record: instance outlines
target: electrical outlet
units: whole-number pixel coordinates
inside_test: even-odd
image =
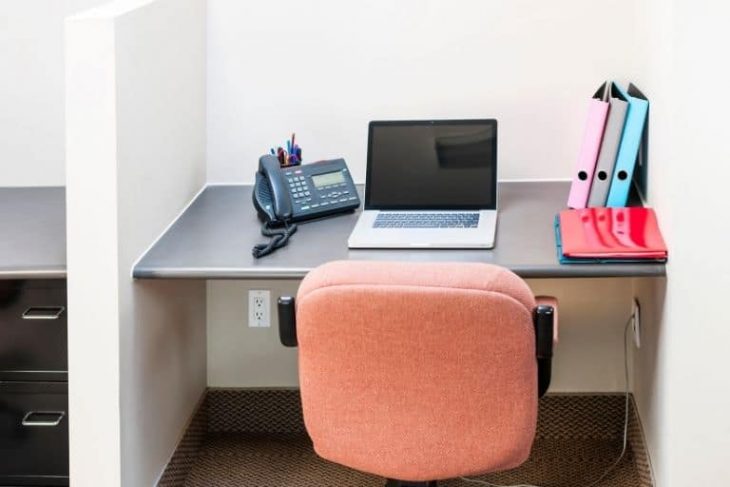
[[[248,327],[270,327],[270,290],[249,290],[248,309]]]
[[[638,299],[634,298],[633,302],[632,311],[632,324],[633,330],[634,342],[637,348],[640,348],[641,344],[641,329],[640,325],[641,323],[640,319],[641,315],[640,310],[640,305]]]

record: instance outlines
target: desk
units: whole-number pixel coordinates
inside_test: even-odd
[[[252,206],[252,185],[212,185],[205,188],[180,217],[140,260],[132,271],[135,278],[202,279],[301,279],[314,267],[329,261],[346,259],[364,260],[438,261],[483,262],[496,264],[509,268],[524,278],[642,277],[666,275],[664,264],[560,265],[556,256],[553,228],[553,216],[563,207],[569,190],[569,182],[504,182],[499,184],[499,215],[496,244],[493,250],[349,250],[347,240],[360,211],[319,221],[302,224],[287,246],[264,258],[254,259],[250,253],[254,244],[266,241],[260,234],[260,223]]]

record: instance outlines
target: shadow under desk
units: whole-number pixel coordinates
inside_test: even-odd
[[[252,185],[208,185],[178,219],[145,254],[133,269],[134,278],[203,279],[300,279],[313,268],[332,260],[376,260],[485,262],[507,267],[523,278],[571,278],[648,277],[665,275],[665,264],[585,264],[561,265],[557,259],[553,226],[554,215],[564,207],[570,182],[499,182],[499,214],[495,249],[479,249],[461,250],[425,249],[348,250],[347,241],[361,211],[302,224],[287,246],[264,258],[254,259],[251,252],[253,246],[266,240],[260,233],[261,224],[252,203]],[[361,196],[363,186],[357,186]]]

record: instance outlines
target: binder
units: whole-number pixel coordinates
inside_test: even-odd
[[[649,103],[646,98],[633,84],[629,84],[628,90],[624,92],[621,88],[617,86],[618,90],[628,99],[628,106],[624,128],[619,147],[614,170],[606,203],[610,207],[623,207],[627,204],[634,171],[648,114]]]
[[[628,101],[612,81],[609,85],[609,111],[592,183],[588,203],[588,207],[604,207],[606,203],[623,130],[628,106]]]
[[[558,216],[559,232],[557,244],[561,247],[563,257],[569,259],[596,259],[607,261],[615,259],[639,261],[647,260],[656,261],[667,260],[667,249],[659,228],[655,213],[652,209],[641,207],[624,208],[590,208],[578,210],[563,210]]]
[[[567,206],[571,208],[585,208],[587,204],[599,150],[609,108],[607,82],[598,90],[590,100],[587,121],[579,154],[577,166],[574,174],[568,199]]]

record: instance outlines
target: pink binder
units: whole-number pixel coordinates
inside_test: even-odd
[[[604,130],[609,108],[609,104],[606,95],[609,92],[605,83],[590,101],[587,122],[579,155],[577,167],[574,174],[567,204],[568,208],[581,209],[586,208]]]

